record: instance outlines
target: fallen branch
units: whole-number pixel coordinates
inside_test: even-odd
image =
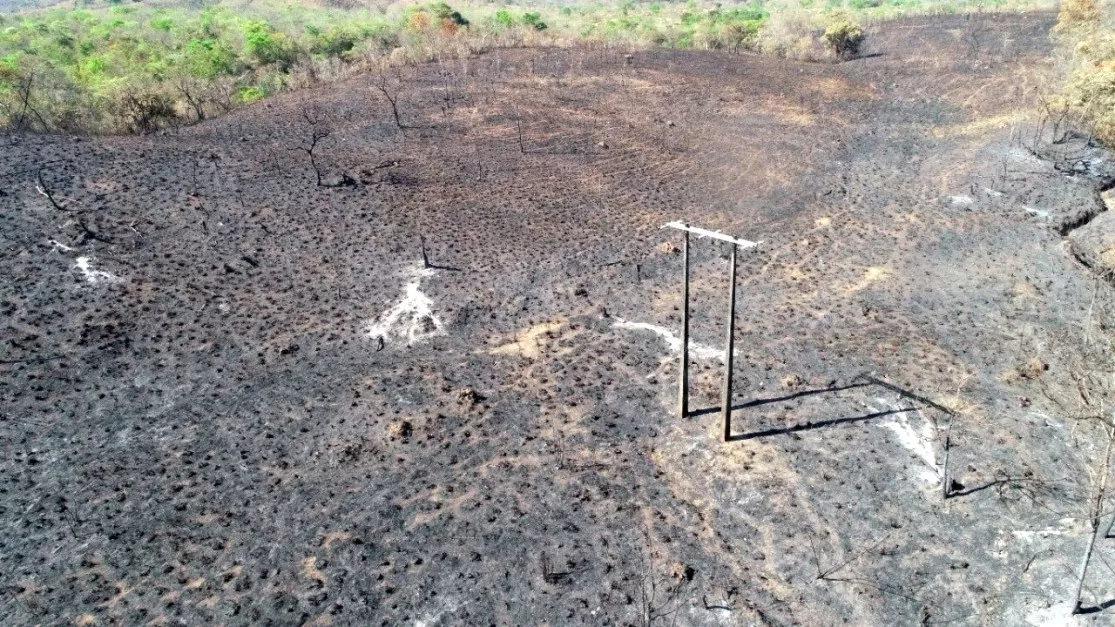
[[[891,533],[887,533],[883,538],[835,566],[819,573],[816,580],[840,581],[841,579],[832,578],[831,575],[841,570],[860,558],[865,554],[874,549],[884,542],[890,537]]]
[[[47,198],[53,207],[58,210],[65,212],[71,212],[75,211],[59,204],[51,191],[42,178],[42,170],[41,168],[37,171],[36,176],[37,182],[36,189],[40,194]]]
[[[82,245],[90,240],[94,240],[109,244],[115,244],[114,241],[89,228],[83,221],[79,220],[77,223],[81,230],[83,235],[82,240]]]

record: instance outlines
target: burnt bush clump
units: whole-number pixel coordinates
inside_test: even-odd
[[[117,114],[121,122],[121,126],[129,132],[136,134],[147,134],[159,129],[163,125],[174,120],[176,114],[173,99],[163,94],[155,93],[146,94],[130,94],[123,97],[117,108]]]
[[[822,41],[828,49],[839,59],[848,59],[857,55],[866,36],[862,26],[843,13],[834,13],[826,26]]]

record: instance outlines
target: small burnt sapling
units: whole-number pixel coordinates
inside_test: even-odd
[[[315,152],[322,140],[328,138],[331,132],[329,129],[319,125],[317,120],[312,117],[308,111],[303,110],[302,117],[306,121],[310,128],[309,140],[303,145],[299,145],[291,150],[300,150],[304,152],[308,155],[312,169],[314,170],[317,186],[323,186],[323,181],[322,174],[315,157]]]
[[[310,127],[309,141],[295,148],[304,152],[308,155],[311,166],[314,171],[316,179],[316,185],[320,187],[339,187],[354,186],[358,183],[352,176],[343,172],[338,175],[334,175],[327,178],[323,176],[321,168],[317,161],[315,152],[322,142],[331,135],[331,130],[318,122],[304,109],[303,118]]]
[[[398,87],[392,88],[385,73],[381,70],[379,74],[379,80],[375,85],[376,89],[383,95],[390,105],[394,121],[397,128],[401,129],[405,128],[401,121],[398,106],[398,99],[399,91]]]

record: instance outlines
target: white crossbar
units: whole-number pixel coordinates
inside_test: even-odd
[[[744,248],[749,248],[757,246],[762,242],[756,242],[732,237],[717,231],[712,231],[696,227],[690,226],[680,221],[673,221],[664,225],[660,228],[672,228],[693,233],[699,237],[708,237],[728,242]]]

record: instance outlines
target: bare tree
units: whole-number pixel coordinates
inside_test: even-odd
[[[1108,421],[1104,421],[1102,426],[1107,438],[1106,450],[1101,463],[1095,472],[1098,478],[1090,503],[1089,514],[1090,529],[1089,540],[1084,553],[1078,573],[1078,581],[1074,597],[1073,608],[1073,614],[1080,613],[1081,607],[1083,590],[1089,565],[1096,543],[1101,535],[1101,519],[1104,514],[1104,506],[1107,499],[1109,472],[1113,445],[1115,445],[1115,425]]]
[[[390,105],[396,126],[400,129],[406,128],[401,122],[398,107],[398,90],[390,90],[386,74],[381,70],[379,77],[379,83],[375,85],[387,100]]]
[[[965,38],[967,45],[967,54],[968,58],[978,62],[984,37],[987,33],[987,28],[979,13],[973,18],[973,14],[968,14],[965,19],[970,24],[965,33]]]
[[[35,77],[34,73],[30,73],[25,76],[20,77],[15,86],[15,92],[17,103],[15,107],[19,111],[10,116],[11,125],[16,132],[20,132],[29,126],[29,117],[33,116],[39,123],[43,131],[49,130],[49,126],[44,118],[32,104],[32,97]]]
[[[695,571],[681,563],[677,563],[661,572],[659,561],[660,556],[651,531],[644,523],[642,531],[644,545],[641,557],[636,563],[638,579],[638,624],[644,627],[652,627],[656,625],[675,625],[687,598],[685,591],[686,585],[693,579]]]
[[[443,87],[443,111],[447,114],[451,113],[453,96],[450,87],[450,79],[451,73],[445,67],[443,62],[439,57],[438,61],[439,65],[439,73],[442,79]]]
[[[316,185],[323,186],[322,174],[315,157],[315,151],[321,141],[331,135],[329,130],[318,126],[318,121],[313,119],[307,110],[303,110],[303,117],[310,126],[311,130],[309,141],[306,145],[297,146],[294,150],[301,150],[307,154],[316,177]]]
[[[1030,151],[1037,156],[1043,156],[1039,154],[1041,142],[1046,130],[1050,130],[1049,144],[1056,145],[1065,143],[1073,134],[1072,129],[1075,122],[1071,106],[1066,102],[1057,102],[1039,94],[1039,106],[1040,112],[1039,121],[1035,128],[1034,139]]]
[[[516,104],[514,108],[518,142],[520,154],[525,154],[525,149],[523,139],[523,134],[521,118]]]
[[[199,88],[195,82],[190,79],[184,78],[180,78],[177,82],[176,89],[189,106],[193,110],[198,121],[202,121],[206,119],[203,104],[203,99]]]
[[[682,586],[666,577],[660,576],[652,570],[644,574],[640,582],[640,613],[639,620],[642,627],[651,627],[661,621],[673,619],[671,624],[675,623],[682,606],[680,595]]]
[[[949,471],[949,462],[952,440],[952,429],[955,422],[955,417],[951,412],[948,416],[949,423],[945,433],[943,444],[942,487],[943,500],[947,500],[951,494],[952,488],[952,480]]]

